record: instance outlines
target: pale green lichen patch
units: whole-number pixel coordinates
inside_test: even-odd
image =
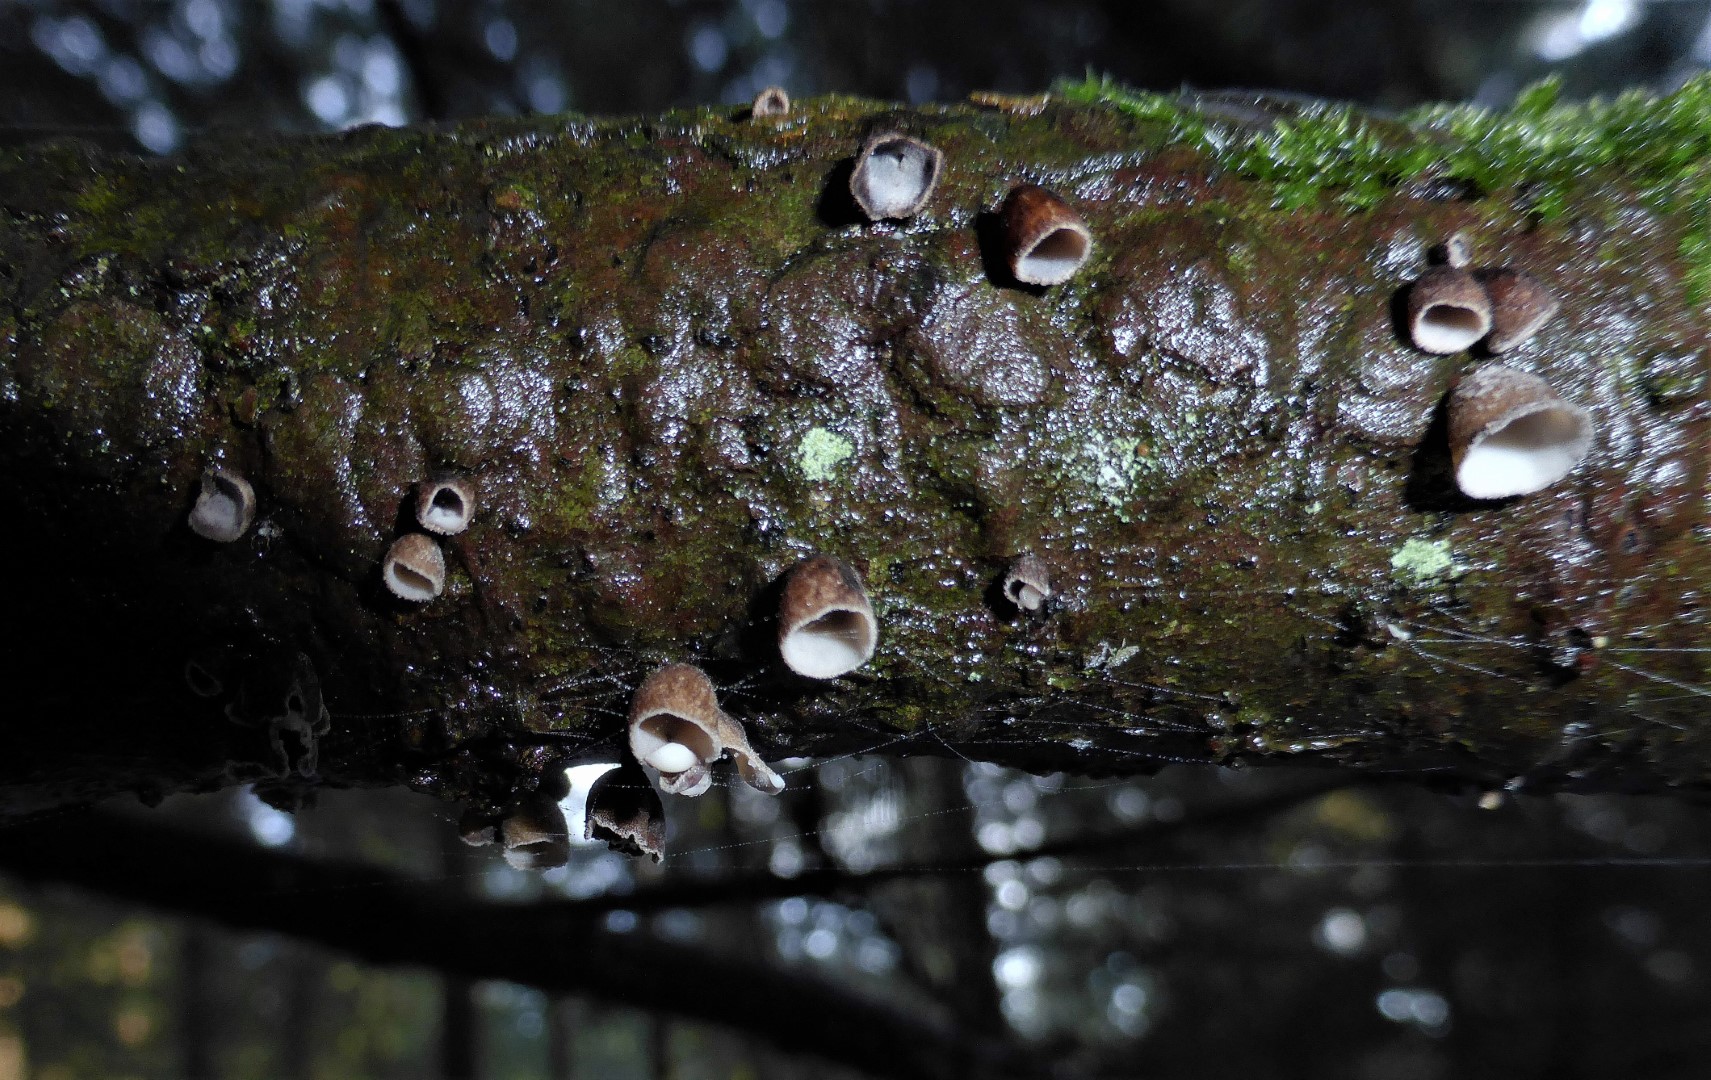
[[[1133,436],[1108,436],[1097,433],[1093,439],[1084,445],[1074,467],[1076,478],[1094,488],[1105,503],[1116,511],[1120,521],[1127,523],[1132,520],[1127,508],[1134,487],[1147,466],[1146,448],[1141,439]]]
[[[1392,556],[1390,562],[1394,577],[1403,584],[1416,587],[1427,587],[1443,582],[1457,571],[1451,553],[1451,546],[1449,540],[1429,540],[1416,537],[1408,539]]]
[[[797,463],[805,478],[812,482],[824,482],[832,477],[837,466],[854,454],[854,447],[850,440],[826,428],[814,427],[804,434],[798,446]]]
[[[1108,642],[1101,642],[1084,658],[1084,669],[1089,671],[1106,670],[1115,670],[1140,653],[1140,646],[1125,643],[1115,648]]]

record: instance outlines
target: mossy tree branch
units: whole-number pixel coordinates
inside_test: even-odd
[[[172,159],[137,159],[58,142],[0,156],[0,457],[7,469],[11,622],[28,640],[5,659],[13,715],[2,775],[12,812],[128,789],[157,793],[305,769],[291,732],[277,755],[265,727],[307,669],[333,713],[315,781],[408,783],[445,796],[500,803],[570,757],[611,758],[627,691],[660,661],[698,660],[769,755],[945,751],[1042,770],[1130,771],[1168,760],[1326,760],[1532,786],[1706,786],[1705,502],[1707,183],[1711,86],[1693,83],[1673,97],[1566,108],[1538,90],[1507,116],[1441,109],[1398,120],[1252,98],[1161,99],[1091,83],[1048,97],[918,109],[832,97],[764,122],[709,108],[646,120],[502,120],[447,129],[359,130],[331,139],[212,139]],[[1475,359],[1419,354],[1397,337],[1394,300],[1433,244],[1460,229],[1481,261],[1524,266],[1563,297],[1563,312],[1514,358],[1593,411],[1600,435],[1588,464],[1548,492],[1495,504],[1461,500],[1446,477],[1440,402]],[[878,656],[856,676],[812,685],[779,669],[769,621],[779,573],[812,550],[836,553],[864,572],[883,628]],[[1047,290],[1018,287],[997,271],[989,213],[1018,181],[1055,188],[1082,211],[1097,240],[1093,259],[1072,282]],[[379,584],[380,556],[409,520],[412,485],[442,470],[472,476],[482,492],[474,527],[446,541],[447,592],[426,606],[395,601]],[[855,221],[841,185],[864,133],[906,129],[946,152],[944,179],[919,218],[880,226]],[[259,494],[259,526],[234,545],[207,544],[183,524],[204,467],[242,472]],[[1031,550],[1052,568],[1060,594],[1042,619],[1009,611],[991,589],[1008,558]]]

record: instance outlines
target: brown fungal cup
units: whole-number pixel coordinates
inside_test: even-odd
[[[400,598],[414,602],[424,603],[437,597],[444,588],[446,572],[444,557],[437,543],[425,533],[410,533],[396,539],[384,557],[382,565],[382,577],[389,591]]]
[[[695,797],[712,786],[711,766],[728,751],[736,756],[741,777],[759,790],[776,794],[785,784],[753,751],[740,724],[720,710],[712,683],[699,668],[685,664],[669,664],[650,675],[633,695],[628,721],[629,744],[635,760],[659,771],[661,791]]]
[[[1051,585],[1049,570],[1044,561],[1032,554],[1023,554],[1012,561],[1003,581],[1004,596],[1021,611],[1032,613],[1040,610],[1053,593]]]
[[[910,218],[920,211],[937,185],[944,156],[940,150],[920,140],[896,131],[888,131],[871,136],[862,147],[850,177],[850,191],[858,207],[872,221]]]
[[[1424,351],[1440,354],[1455,353],[1469,348],[1486,336],[1492,326],[1491,305],[1485,290],[1474,276],[1463,269],[1451,266],[1439,266],[1428,270],[1413,282],[1406,294],[1407,327],[1412,344]]]
[[[1533,493],[1558,482],[1582,462],[1590,451],[1594,437],[1593,419],[1586,410],[1562,399],[1541,377],[1501,364],[1485,364],[1463,379],[1452,393],[1448,405],[1449,437],[1456,482],[1462,492],[1474,499],[1496,499]]]
[[[1018,282],[1046,286],[1059,284],[1072,278],[1092,252],[1092,235],[1082,218],[1057,195],[1038,186],[1023,184],[1010,191],[999,211],[1008,268]]]
[[[605,841],[610,849],[632,856],[649,855],[656,863],[662,860],[666,835],[666,819],[658,793],[640,767],[632,759],[598,777],[590,788],[587,799],[584,838]]]
[[[755,119],[777,117],[787,115],[790,110],[790,100],[785,90],[777,86],[770,86],[759,92],[753,101],[750,114]]]
[[[476,489],[473,481],[465,477],[447,476],[418,484],[416,515],[420,526],[429,532],[441,535],[455,535],[467,529],[476,509]]]
[[[567,864],[569,856],[568,827],[561,808],[550,796],[535,793],[525,798],[513,813],[504,818],[499,828],[500,841],[503,845],[505,862],[516,869],[546,869]]]
[[[1509,267],[1480,270],[1477,275],[1487,294],[1491,308],[1491,329],[1485,345],[1493,354],[1507,351],[1529,340],[1560,309],[1560,302],[1546,286],[1526,271]]]
[[[212,467],[204,471],[198,496],[188,518],[188,526],[196,534],[214,542],[229,543],[240,539],[248,530],[253,521],[256,505],[255,494],[250,484],[237,473],[217,467]]]
[[[793,566],[786,579],[779,611],[779,646],[782,659],[791,670],[809,678],[832,679],[858,668],[873,656],[877,642],[877,621],[860,576],[841,559],[819,554]]]

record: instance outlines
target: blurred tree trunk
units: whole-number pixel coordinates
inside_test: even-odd
[[[59,142],[0,154],[0,461],[6,469],[10,713],[0,763],[0,806],[13,815],[128,789],[146,797],[255,779],[283,806],[315,783],[398,783],[480,804],[503,804],[571,757],[614,758],[628,690],[657,662],[699,659],[769,754],[949,753],[1037,770],[1139,771],[1166,761],[1329,760],[1366,768],[1544,789],[1707,784],[1703,639],[1706,315],[1690,298],[1701,221],[1630,154],[1543,189],[1540,154],[1476,184],[1443,163],[1494,150],[1451,133],[1230,96],[1122,109],[1029,100],[915,110],[833,97],[762,122],[711,109],[641,121],[557,120],[210,141],[172,159],[135,159]],[[1440,403],[1469,360],[1416,353],[1398,338],[1392,309],[1432,243],[1461,229],[1480,259],[1526,266],[1563,295],[1563,312],[1515,358],[1594,411],[1601,435],[1591,461],[1548,492],[1502,503],[1469,503],[1448,482]],[[883,628],[878,656],[855,676],[811,685],[779,667],[771,615],[778,574],[814,549],[840,554],[864,574]],[[1019,181],[1045,181],[1071,199],[1098,238],[1093,261],[1069,284],[1041,291],[1008,280],[990,210]],[[443,541],[449,581],[430,604],[400,602],[380,585],[380,558],[412,521],[413,486],[443,470],[473,477],[481,506],[469,531]],[[852,215],[845,176],[866,131],[914,130],[947,152],[943,181],[917,220],[867,226]],[[211,544],[184,524],[208,466],[244,475],[258,494],[257,524],[236,544]],[[1038,620],[1010,610],[994,590],[1008,558],[1030,550],[1050,564],[1060,594]],[[320,694],[332,723],[311,759],[314,724],[279,719]]]
[[[212,987],[214,962],[211,935],[205,927],[190,922],[183,932],[179,953],[178,1038],[180,1043],[182,1071],[187,1080],[212,1080],[217,1074],[214,1055],[214,1045],[218,1026],[214,1019],[220,1010]]]

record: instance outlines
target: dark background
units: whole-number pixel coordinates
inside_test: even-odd
[[[1711,1073],[1707,812],[1681,799],[1442,792],[1312,774],[1171,768],[1150,779],[1036,777],[958,760],[792,762],[789,792],[774,802],[735,787],[672,805],[671,857],[661,869],[580,845],[566,868],[528,873],[456,841],[455,809],[403,792],[332,792],[291,818],[247,792],[110,808],[168,838],[227,837],[287,857],[347,860],[462,889],[483,906],[588,896],[607,935],[670,944],[682,961],[645,974],[662,986],[723,957],[756,961],[784,987],[801,980],[933,1018],[985,1045],[1006,1046],[1027,1075],[1315,1077],[1396,1080],[1485,1077],[1700,1077]],[[1525,82],[1554,72],[1570,98],[1638,86],[1664,92],[1711,62],[1711,3],[1696,0],[1351,4],[1334,0],[1083,2],[562,1],[297,0],[149,3],[0,0],[0,144],[68,134],[164,153],[213,128],[328,131],[363,122],[449,121],[488,113],[630,113],[748,99],[774,82],[798,96],[837,92],[919,101],[958,99],[976,88],[1028,93],[1093,70],[1151,89],[1249,87],[1345,98],[1388,110],[1442,98],[1503,106]],[[887,1032],[841,1032],[823,1014],[769,1014],[713,1025],[650,1004],[645,990],[624,1002],[442,976],[429,965],[370,966],[301,936],[248,932],[0,872],[0,1080],[147,1077],[785,1078],[860,1075],[782,1046],[820,1045],[831,1059]],[[635,894],[685,881],[723,884],[662,911],[641,910]],[[581,770],[566,806],[576,836],[590,774]],[[235,909],[281,897],[241,891],[221,900]],[[369,896],[359,879],[342,886],[354,912]],[[1479,662],[1476,641],[1447,662]],[[937,870],[880,875],[899,864]]]

